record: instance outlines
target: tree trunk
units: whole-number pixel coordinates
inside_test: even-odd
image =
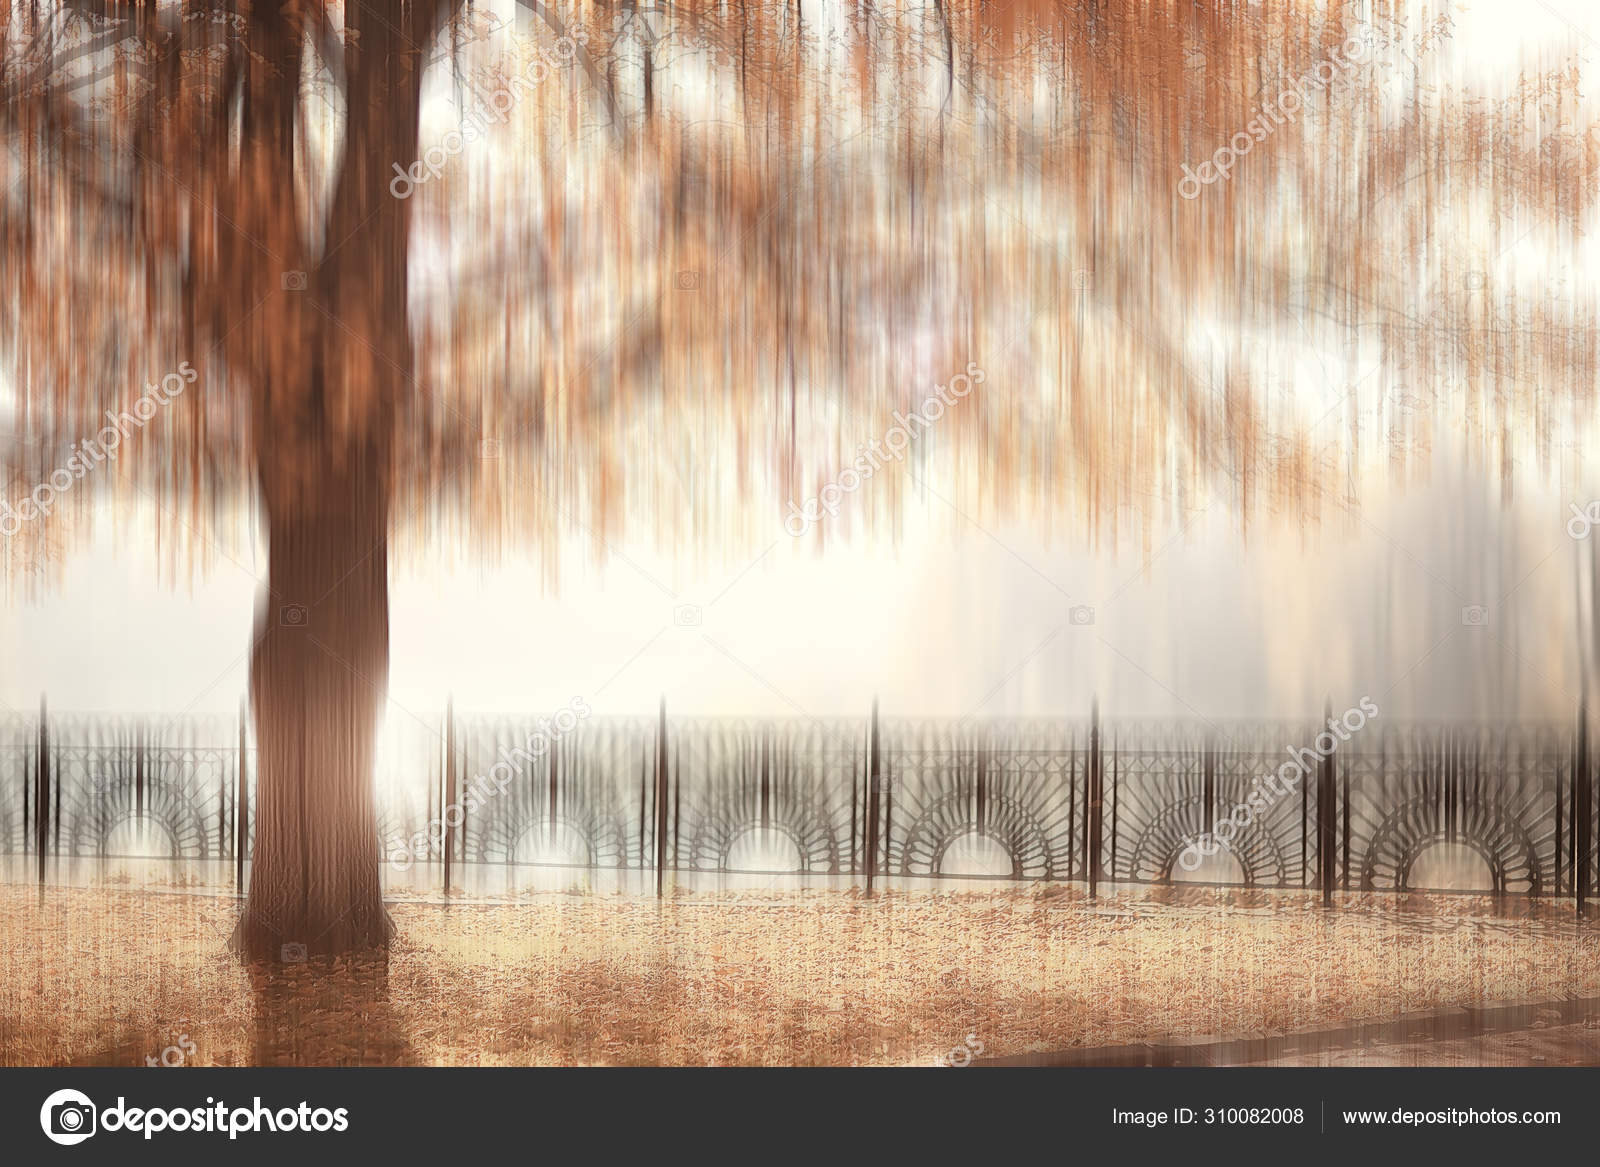
[[[376,460],[360,458],[357,466],[321,473],[297,506],[274,508],[268,488],[269,591],[257,610],[250,684],[258,746],[258,796],[254,850],[247,904],[233,939],[234,949],[248,959],[283,960],[385,947],[394,930],[382,902],[373,784],[373,755],[388,673],[387,528],[386,477]]]
[[[293,173],[301,36],[290,0],[252,10],[252,63],[238,171],[244,222],[254,230],[239,233],[240,269],[257,276],[241,326],[230,335],[231,363],[250,372],[257,467],[269,528],[269,588],[257,614],[250,684],[259,751],[255,846],[248,898],[233,944],[248,959],[278,960],[385,947],[395,931],[382,904],[372,760],[388,670],[387,537],[396,428],[417,381],[408,320],[409,202],[390,195],[391,167],[416,160],[423,50],[457,2],[346,10],[346,127],[327,223],[327,253],[313,258],[298,239],[299,210],[283,194],[284,176]],[[263,237],[289,262],[281,273],[259,259]]]

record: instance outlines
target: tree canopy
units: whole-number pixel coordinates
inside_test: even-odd
[[[680,3],[527,4],[513,12],[463,3],[13,3],[4,22],[3,312],[13,422],[0,454],[13,500],[47,478],[77,442],[186,360],[199,380],[50,516],[8,542],[13,567],[99,489],[159,501],[174,549],[241,515],[240,500],[273,489],[286,507],[312,487],[292,433],[325,428],[338,458],[364,447],[393,479],[392,522],[402,535],[553,547],[558,533],[653,534],[665,542],[746,550],[779,529],[785,500],[812,493],[901,411],[974,361],[988,377],[841,525],[890,533],[905,493],[934,488],[966,513],[1035,515],[1068,530],[1116,531],[1118,507],[1171,520],[1177,500],[1225,497],[1246,516],[1271,508],[1301,518],[1344,503],[1355,414],[1372,414],[1409,459],[1426,459],[1435,413],[1394,404],[1451,391],[1495,460],[1587,399],[1595,351],[1591,303],[1530,295],[1504,278],[1506,249],[1571,246],[1593,198],[1597,144],[1581,120],[1575,69],[1560,67],[1499,94],[1448,85],[1430,68],[1451,28],[1354,3],[1273,6],[1140,2],[811,6]],[[1292,87],[1306,90],[1304,105],[1192,200],[1177,185]],[[1371,56],[1324,89],[1303,86],[1355,28],[1372,37]],[[418,162],[424,180],[396,199],[394,176]],[[1511,391],[1532,374],[1538,396]]]

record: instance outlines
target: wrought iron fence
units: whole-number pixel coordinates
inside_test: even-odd
[[[804,720],[668,719],[664,708],[656,718],[593,718],[541,738],[536,719],[446,715],[414,740],[380,783],[377,810],[382,851],[435,862],[444,887],[464,865],[564,866],[644,872],[660,887],[695,872],[838,876],[866,887],[907,877],[1151,883],[1180,879],[1257,887],[1363,891],[1421,890],[1427,853],[1440,843],[1477,857],[1482,892],[1587,899],[1597,880],[1597,808],[1585,724],[1461,727],[1375,723],[1304,765],[1304,780],[1272,782],[1294,750],[1304,758],[1323,725],[1140,723],[1085,719],[951,722],[877,718]],[[252,835],[255,761],[244,721],[49,717],[0,719],[0,853],[33,856],[42,880],[49,860],[118,858],[132,823],[146,829],[142,853],[172,860],[223,859],[242,883]],[[1214,863],[1190,864],[1197,841],[1220,840]]]

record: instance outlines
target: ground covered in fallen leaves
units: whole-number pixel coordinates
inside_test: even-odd
[[[1600,928],[1575,923],[1570,904],[1443,897],[1348,896],[1331,912],[1305,894],[1147,888],[1089,902],[1080,889],[1055,886],[992,892],[891,891],[869,898],[843,890],[680,893],[672,898],[546,894],[502,902],[392,903],[398,938],[388,957],[244,967],[225,949],[238,907],[234,898],[199,894],[0,885],[0,1064],[312,1064],[552,1065],[932,1064],[973,1048],[991,1057],[1207,1035],[1275,1034],[1445,1007],[1600,995]]]

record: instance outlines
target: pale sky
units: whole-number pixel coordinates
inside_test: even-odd
[[[1370,695],[1395,716],[1567,715],[1576,703],[1574,556],[1589,551],[1566,535],[1569,504],[1600,496],[1600,482],[1569,460],[1547,473],[1527,459],[1515,468],[1513,502],[1503,503],[1499,479],[1470,452],[1466,431],[1450,429],[1425,485],[1363,487],[1363,520],[1335,520],[1315,532],[1263,523],[1245,532],[1220,505],[1152,534],[1147,568],[1136,535],[1116,549],[1066,545],[1028,527],[978,529],[932,495],[908,502],[900,544],[832,541],[823,556],[774,527],[768,551],[730,565],[668,560],[626,541],[599,567],[585,542],[565,557],[560,590],[547,586],[532,560],[484,564],[402,563],[393,565],[391,719],[435,712],[451,694],[460,710],[547,711],[581,695],[600,713],[651,711],[663,695],[675,711],[708,714],[863,714],[876,694],[886,712],[903,715],[1083,715],[1094,693],[1108,712],[1126,715],[1305,716]],[[176,588],[160,581],[148,513],[114,517],[101,507],[95,536],[72,555],[53,594],[33,599],[15,593],[0,611],[0,704],[31,708],[45,691],[56,708],[126,711],[236,710],[244,690],[253,603],[266,565],[261,548],[231,547],[204,579]],[[1438,50],[1445,68],[1481,79],[1565,61],[1576,47],[1589,70],[1600,57],[1600,6],[1568,0],[1500,0],[1458,8],[1454,36]],[[1526,284],[1583,278],[1586,257],[1510,253],[1499,276]],[[0,428],[8,428],[15,395],[0,383]],[[1462,624],[1462,608],[1487,607],[1485,625]],[[1073,623],[1078,605],[1094,608],[1093,624]],[[1309,353],[1306,362],[1324,366],[1335,354]]]

